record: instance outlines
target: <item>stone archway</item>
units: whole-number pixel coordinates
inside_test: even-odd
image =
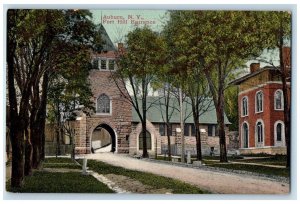
[[[94,128],[91,134],[90,141],[91,151],[92,153],[103,152],[115,152],[117,147],[116,144],[117,140],[117,136],[115,132],[111,126],[107,124],[103,123]]]

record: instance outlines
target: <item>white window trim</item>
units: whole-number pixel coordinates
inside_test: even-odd
[[[107,71],[108,70],[107,63],[107,58],[103,58],[99,57],[98,60],[98,67],[100,71]],[[102,69],[101,66],[101,61],[104,60],[106,61],[106,69]]]
[[[102,94],[99,94],[95,101],[96,107],[96,113],[94,114],[99,115],[104,115],[108,116],[112,115],[112,99],[109,95],[105,93],[100,93]],[[110,101],[110,112],[108,113],[101,113],[97,112],[97,102],[98,98],[103,94],[105,94],[107,97],[108,95],[108,97]]]
[[[262,119],[258,119],[256,122],[255,127],[255,147],[264,147],[265,145],[265,130],[264,121]],[[258,143],[258,136],[257,129],[257,125],[260,121],[262,124],[263,131],[262,132],[262,142]],[[263,146],[258,146],[258,144],[262,145]]]
[[[115,58],[97,57],[99,58],[97,58],[98,60],[98,70],[106,72],[115,71],[117,68]],[[115,61],[114,65],[114,69],[112,70],[109,69],[109,60],[113,60]],[[101,60],[105,60],[106,62],[106,69],[102,69],[101,66]]]
[[[241,137],[242,135],[241,140],[241,148],[245,149],[249,148],[250,146],[250,142],[249,144],[250,140],[249,137],[250,139],[250,127],[248,122],[246,121],[245,120],[242,124],[241,129]],[[244,144],[244,132],[243,127],[245,123],[248,127],[248,146],[249,147],[245,148],[243,144]]]
[[[244,96],[241,101],[242,106],[241,104],[242,107],[241,108],[241,117],[244,117],[248,116],[249,110],[249,101],[248,96]],[[243,103],[244,97],[247,101],[247,107],[246,108],[248,109],[246,110],[247,114],[243,115]]]
[[[279,111],[283,111],[284,110],[284,106],[283,91],[281,89],[277,89],[274,93],[274,110]],[[276,106],[276,94],[277,92],[281,92],[281,106],[282,108],[281,109],[277,109]]]
[[[114,58],[107,58],[107,70],[105,71],[115,71],[116,69],[116,59]],[[110,60],[114,60],[114,69],[112,70],[109,69],[109,62]]]
[[[274,146],[278,147],[285,146],[285,126],[283,121],[279,120],[275,122],[274,125]],[[277,126],[279,123],[282,124],[282,135],[281,139],[282,139],[279,143],[277,140]]]
[[[255,97],[255,113],[262,113],[264,110],[264,95],[262,90],[260,90],[256,92]],[[262,110],[261,111],[257,111],[257,95],[260,91],[262,94]]]

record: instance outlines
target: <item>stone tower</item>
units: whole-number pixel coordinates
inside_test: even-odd
[[[131,131],[132,107],[125,99],[118,88],[124,90],[124,86],[118,84],[119,88],[112,77],[117,68],[115,59],[116,49],[107,34],[103,26],[101,24],[102,34],[102,39],[105,41],[102,52],[93,55],[93,61],[94,69],[91,70],[89,74],[89,81],[91,86],[91,90],[93,94],[92,101],[95,105],[96,112],[91,116],[82,117],[80,122],[81,126],[85,126],[85,128],[81,128],[80,135],[76,135],[76,153],[90,153],[94,151],[93,147],[101,147],[110,144],[108,151],[120,153],[129,153],[129,136]],[[98,137],[103,139],[94,140],[95,135],[100,135]]]

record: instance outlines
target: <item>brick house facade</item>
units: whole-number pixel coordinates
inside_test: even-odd
[[[284,130],[284,110],[283,106],[284,104],[282,86],[279,69],[274,67],[268,67],[260,68],[260,63],[252,63],[250,66],[250,73],[231,83],[239,86],[238,102],[239,106],[239,149],[242,154],[260,153],[275,154],[286,154],[286,150]],[[285,49],[285,57],[290,57],[289,49]],[[290,88],[290,83],[288,83],[288,84]]]

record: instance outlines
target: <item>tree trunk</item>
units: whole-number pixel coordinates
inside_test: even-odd
[[[11,128],[11,132],[12,152],[12,164],[11,183],[11,187],[13,188],[17,188],[22,187],[23,183],[24,173],[24,161],[23,157],[24,143],[24,136],[22,128],[15,128],[19,126],[16,126],[12,125]]]
[[[32,174],[32,145],[30,139],[30,135],[28,129],[28,125],[26,125],[25,132],[25,162],[24,171],[24,175],[27,176]]]
[[[60,130],[61,132],[60,126],[61,128],[60,121],[60,114],[59,103],[55,104],[57,105],[57,120],[56,118],[57,122],[56,137],[56,158],[59,155],[61,155],[60,146]]]
[[[32,167],[35,169],[39,168],[40,162],[40,147],[39,149],[40,142],[40,138],[38,129],[39,127],[35,122],[31,128],[32,135],[32,144],[33,148],[32,157]]]
[[[217,117],[219,134],[220,155],[220,162],[228,162],[227,158],[226,141],[225,132],[224,115],[224,93],[223,91],[219,91],[218,101],[217,110],[216,108],[217,113]]]
[[[146,127],[146,119],[143,115],[142,128],[143,144],[143,152],[142,157],[144,158],[148,158],[149,156],[147,151],[147,147],[146,134],[146,130],[147,132]]]
[[[195,123],[196,139],[196,143],[197,157],[197,161],[201,161],[202,159],[202,153],[201,140],[201,136],[199,128],[199,122],[198,122],[196,123]]]
[[[146,79],[143,79],[142,82],[142,88],[143,92],[142,101],[142,118],[143,116],[142,123],[142,127],[143,145],[143,152],[142,157],[144,158],[148,158],[149,156],[147,150],[146,132],[147,131],[146,124],[147,116],[146,118],[147,106],[147,86]],[[151,144],[150,145],[151,147]]]
[[[14,76],[14,57],[16,49],[16,44],[15,31],[12,29],[16,26],[17,10],[12,9],[7,12],[7,56],[8,78],[8,85],[9,103],[10,125],[9,130],[10,128],[10,139],[12,147],[12,160],[11,183],[11,188],[18,188],[22,187],[24,175],[24,163],[23,159],[24,137],[24,122],[22,125],[22,119],[18,115],[18,108],[16,94]]]
[[[43,161],[45,157],[45,133],[46,115],[47,98],[48,90],[49,78],[49,74],[47,70],[44,74],[42,88],[42,92],[40,108],[38,112],[38,119],[40,122],[40,130],[39,128],[40,136],[40,143],[39,148],[40,156],[40,160]]]
[[[288,59],[284,59],[283,49],[284,45],[283,38],[283,29],[281,25],[280,36],[279,46],[280,64],[281,73],[282,87],[284,103],[284,117],[285,135],[285,139],[287,151],[287,156],[286,167],[289,168],[290,166],[291,155],[290,150],[290,143],[291,145],[290,136],[290,126],[291,128],[290,119],[290,107],[289,92],[289,88],[287,84],[287,79],[289,70],[287,68],[288,65],[286,64],[285,60],[289,60],[290,62],[290,58]],[[287,56],[285,57],[289,57],[291,56]]]
[[[168,149],[168,160],[171,161],[171,148],[170,135],[169,136],[171,126],[169,125],[171,124],[167,123],[167,135]]]

